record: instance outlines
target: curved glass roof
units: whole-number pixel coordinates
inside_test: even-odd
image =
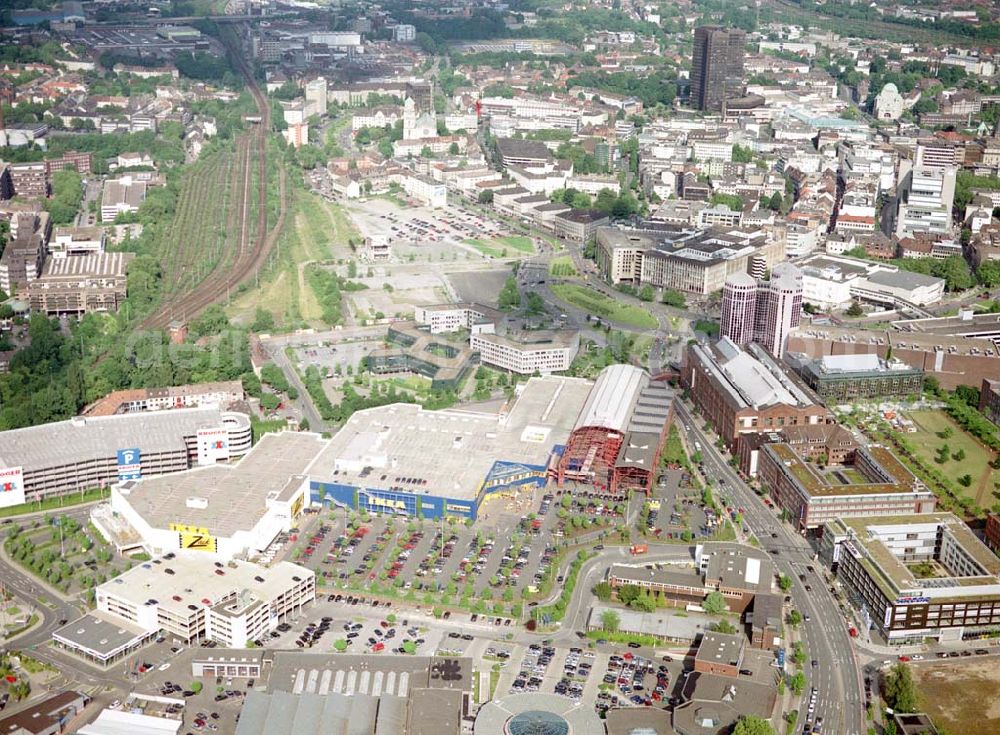
[[[538,710],[529,710],[513,716],[508,722],[506,728],[508,735],[569,735],[570,727],[566,720],[557,714],[550,712]]]

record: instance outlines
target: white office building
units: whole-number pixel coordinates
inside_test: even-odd
[[[501,369],[524,375],[530,375],[535,373],[546,374],[568,370],[579,349],[579,332],[538,331],[525,333],[523,340],[501,335],[486,333],[473,334],[470,339],[470,348],[479,352],[482,363]]]
[[[919,233],[946,235],[951,234],[952,207],[955,193],[956,169],[952,167],[921,167],[911,170],[901,184],[895,234],[900,238]]]

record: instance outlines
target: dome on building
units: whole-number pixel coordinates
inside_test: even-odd
[[[541,710],[529,710],[511,717],[504,728],[507,735],[569,735],[570,729],[569,725],[563,717],[553,712]]]
[[[509,695],[495,699],[484,705],[477,715],[473,729],[474,735],[605,735],[605,729],[602,721],[597,715],[593,707],[585,706],[559,695],[539,692],[529,692]]]

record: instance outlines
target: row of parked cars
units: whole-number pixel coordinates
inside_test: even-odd
[[[594,660],[596,656],[594,652],[589,650],[585,651],[580,648],[571,648],[564,663],[563,676],[554,688],[555,693],[565,696],[577,701],[582,697],[585,684],[591,673]]]
[[[669,672],[667,666],[626,652],[622,655],[611,655],[603,679],[603,683],[613,686],[615,690],[607,690],[599,693],[596,707],[600,711],[605,711],[611,707],[634,706],[652,706],[665,701],[672,705],[677,702],[668,695],[669,681]]]

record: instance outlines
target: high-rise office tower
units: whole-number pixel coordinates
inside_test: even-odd
[[[799,325],[802,305],[802,272],[791,263],[779,263],[772,269],[770,280],[757,280],[745,273],[735,273],[727,278],[723,288],[721,334],[742,346],[755,340],[777,358],[783,355],[789,332]]]
[[[800,324],[803,289],[803,276],[801,270],[790,263],[784,262],[776,265],[772,268],[769,281],[763,281],[758,284],[758,291],[755,318],[755,340],[776,357],[782,357],[789,332]]]
[[[719,26],[700,26],[695,31],[691,78],[691,102],[697,109],[714,112],[722,112],[727,99],[733,99],[742,95],[742,83],[746,35],[742,29],[730,29]]]
[[[739,272],[731,275],[726,279],[723,289],[721,323],[721,336],[729,337],[737,345],[743,346],[752,341],[754,336],[758,286],[756,279],[746,273]]]

